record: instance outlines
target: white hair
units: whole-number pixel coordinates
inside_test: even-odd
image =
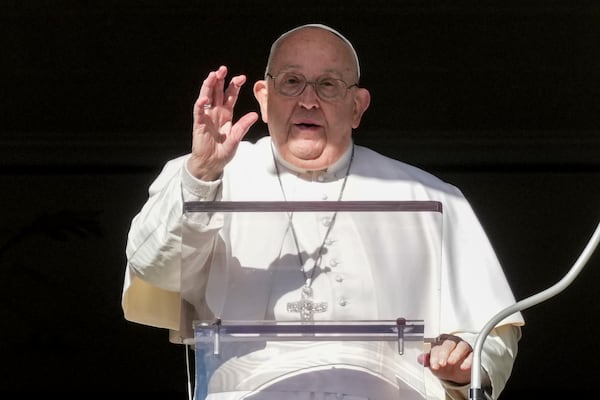
[[[354,47],[350,41],[338,31],[324,24],[313,23],[299,26],[288,31],[279,36],[274,42],[271,47],[266,68],[265,75],[269,72],[270,65],[274,54],[276,49],[282,40],[292,33],[305,28],[316,28],[323,29],[330,32],[334,34],[338,37],[348,46],[352,53],[355,61],[357,72],[357,78],[360,78],[360,66],[358,56],[356,51]]]

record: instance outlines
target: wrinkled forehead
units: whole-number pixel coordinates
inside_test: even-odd
[[[351,42],[335,29],[322,24],[307,24],[295,28],[284,33],[272,44],[269,55],[267,66],[265,73],[269,72],[271,64],[278,49],[283,42],[295,33],[301,30],[309,28],[317,29],[321,29],[334,35],[341,40],[341,42],[345,44],[350,51],[354,60],[357,74],[357,78],[360,78],[360,66],[357,54]]]

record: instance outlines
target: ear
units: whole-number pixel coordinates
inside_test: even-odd
[[[367,89],[363,88],[357,88],[354,99],[354,110],[352,124],[353,129],[357,129],[360,124],[362,117],[364,113],[369,107],[371,98],[370,93]]]
[[[267,106],[268,92],[268,85],[266,80],[258,80],[254,85],[253,89],[254,95],[256,99],[259,104],[262,121],[267,124],[268,120]]]

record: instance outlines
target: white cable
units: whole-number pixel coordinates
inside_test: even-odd
[[[474,346],[471,376],[471,386],[469,399],[474,400],[484,399],[481,386],[481,354],[484,342],[488,334],[500,321],[516,312],[521,311],[538,304],[562,292],[565,288],[569,286],[583,268],[591,256],[600,241],[600,222],[599,222],[587,245],[569,271],[560,281],[543,291],[522,300],[512,305],[501,311],[491,318],[481,331],[478,336]]]

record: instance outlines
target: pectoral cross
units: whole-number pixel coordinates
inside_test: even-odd
[[[309,321],[313,320],[314,314],[324,312],[327,310],[328,306],[327,302],[313,302],[313,291],[311,287],[307,285],[303,285],[301,292],[301,300],[294,302],[287,302],[287,312],[295,312],[300,314],[300,319],[303,321]]]

